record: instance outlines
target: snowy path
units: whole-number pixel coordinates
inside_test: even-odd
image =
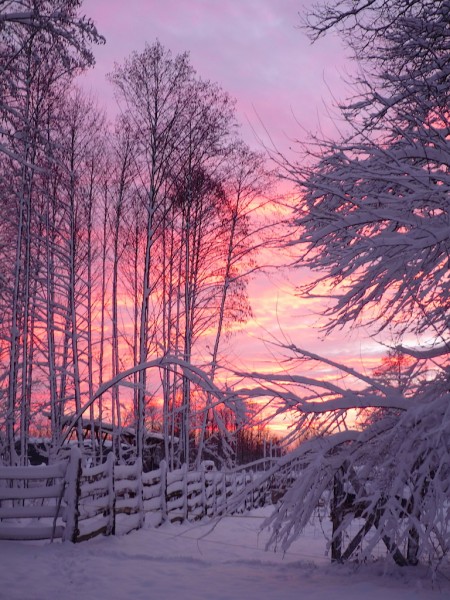
[[[334,566],[324,555],[325,543],[320,529],[311,527],[306,536],[297,542],[286,555],[264,551],[265,534],[258,534],[263,515],[256,510],[251,516],[224,518],[216,525],[166,525],[157,529],[147,529],[124,536],[100,538],[76,545],[68,544],[38,545],[31,543],[0,542],[0,598],[6,600],[134,600],[241,600],[304,600],[336,600],[342,597],[348,600],[447,600],[450,596],[450,581],[442,576],[433,590],[426,569],[401,569],[386,566],[384,561],[356,569],[352,566]]]

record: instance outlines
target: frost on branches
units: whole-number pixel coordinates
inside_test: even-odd
[[[266,524],[272,528],[271,543],[285,550],[299,535],[320,506],[330,504],[335,530],[330,542],[333,558],[340,560],[356,557],[363,559],[371,556],[376,545],[382,544],[399,565],[414,564],[419,560],[431,561],[436,567],[447,553],[450,541],[448,529],[448,501],[450,486],[448,380],[441,374],[429,382],[419,379],[412,390],[404,391],[335,362],[318,356],[291,345],[289,350],[299,362],[298,371],[305,371],[315,362],[319,361],[341,372],[341,384],[292,374],[265,375],[251,374],[261,386],[239,391],[240,395],[250,398],[269,396],[278,402],[278,412],[291,412],[296,418],[296,431],[292,435],[312,430],[318,433],[284,457],[266,476],[277,478],[281,489],[287,487],[287,492]]]
[[[441,0],[377,0],[370,2],[344,0],[323,5],[308,17],[307,26],[313,40],[336,26],[343,34],[360,67],[355,83],[357,96],[340,108],[351,132],[337,141],[317,139],[307,148],[301,165],[281,159],[290,179],[298,183],[302,197],[297,213],[299,265],[311,267],[318,277],[302,290],[307,297],[328,297],[326,330],[368,323],[378,334],[387,330],[402,342],[396,351],[413,357],[426,376],[415,378],[407,393],[388,382],[373,379],[294,347],[290,349],[304,363],[320,359],[353,379],[352,387],[301,377],[258,377],[266,394],[281,398],[280,410],[294,410],[298,415],[298,428],[312,427],[320,433],[283,460],[285,473],[301,467],[301,475],[290,488],[270,522],[274,539],[285,548],[299,534],[324,495],[333,493],[332,518],[338,516],[331,545],[335,558],[368,557],[376,544],[382,543],[398,564],[415,564],[419,559],[437,565],[449,551],[450,433],[449,353],[450,289],[450,116],[448,111],[450,91],[450,2]],[[356,409],[360,417],[352,427],[344,418],[349,409]],[[348,528],[355,515],[362,519],[359,530]]]

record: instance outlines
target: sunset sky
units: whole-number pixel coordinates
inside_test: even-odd
[[[142,51],[146,42],[150,44],[157,39],[175,54],[189,50],[192,64],[201,77],[217,82],[237,100],[237,117],[242,125],[241,135],[250,146],[261,149],[261,139],[267,144],[273,143],[289,158],[295,157],[295,139],[306,139],[309,132],[316,132],[320,129],[331,136],[336,130],[330,115],[337,112],[332,105],[348,93],[344,81],[352,67],[342,43],[333,33],[312,46],[301,28],[300,14],[312,4],[312,0],[163,0],[84,0],[84,12],[95,21],[107,44],[95,49],[96,68],[83,78],[83,85],[99,97],[99,103],[107,106],[111,115],[118,111],[112,91],[104,76],[113,69],[114,62],[121,63],[133,50]],[[275,340],[291,342],[334,358],[350,361],[361,369],[373,368],[383,350],[372,343],[364,332],[345,333],[320,340],[318,330],[320,303],[307,304],[296,296],[294,287],[303,281],[305,274],[298,270],[277,270],[276,274],[260,275],[251,282],[250,289],[254,318],[246,327],[244,332],[233,338],[227,350],[230,361],[251,369],[271,370],[281,356],[268,342]]]

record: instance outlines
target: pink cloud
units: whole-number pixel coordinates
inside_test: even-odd
[[[307,129],[316,129],[320,120],[326,119],[322,100],[332,102],[328,86],[339,96],[343,87],[340,75],[344,61],[344,51],[339,41],[331,35],[312,47],[303,30],[297,29],[300,22],[299,11],[311,4],[311,1],[287,0],[275,3],[271,0],[223,0],[216,2],[205,0],[150,2],[146,0],[133,0],[129,2],[105,0],[84,0],[84,10],[88,16],[92,17],[107,40],[106,46],[96,48],[97,66],[87,77],[87,83],[112,107],[114,103],[112,93],[104,78],[116,62],[120,62],[134,50],[142,50],[145,42],[152,43],[157,39],[174,53],[190,51],[193,66],[202,77],[217,82],[237,100],[238,115],[243,125],[243,133],[248,143],[257,144],[247,118],[260,135],[264,133],[258,122],[259,117],[281,150],[288,151],[290,138],[304,136],[296,121]]]

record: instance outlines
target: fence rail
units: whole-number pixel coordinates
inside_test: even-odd
[[[166,463],[162,461],[158,469],[147,473],[142,472],[142,464],[139,460],[133,465],[114,465],[112,453],[103,465],[92,467],[81,467],[81,456],[75,448],[68,460],[51,466],[29,467],[0,467],[0,539],[29,540],[58,538],[75,542],[83,541],[99,535],[123,534],[142,527],[146,519],[156,526],[166,521],[185,521],[217,516],[232,512],[239,512],[263,505],[270,500],[269,484],[265,482],[257,485],[261,473],[241,469],[231,472],[211,470],[205,465],[198,471],[189,471],[186,464],[176,470],[168,471]],[[244,491],[250,482],[252,491],[245,495]]]

